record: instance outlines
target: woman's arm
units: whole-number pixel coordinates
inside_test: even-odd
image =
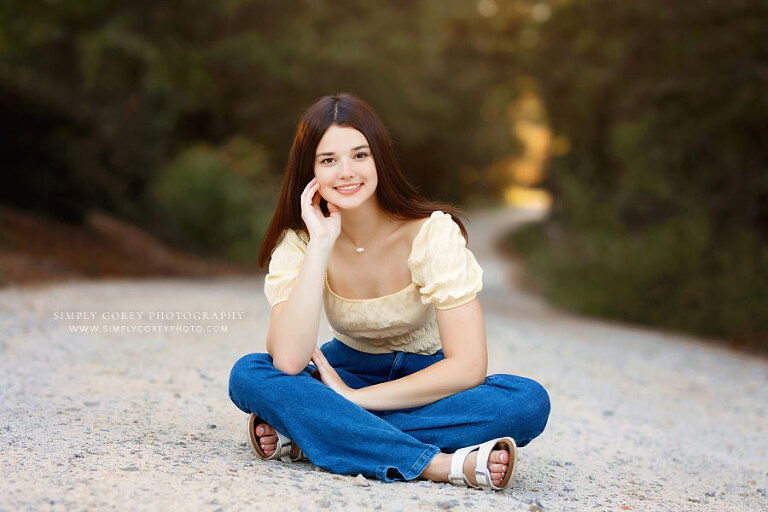
[[[272,309],[266,343],[267,352],[273,357],[273,365],[284,373],[296,374],[303,370],[309,362],[317,342],[323,294],[325,274],[332,244],[327,237],[319,237],[310,240],[299,274],[287,300],[274,305]]]
[[[340,233],[341,219],[339,209],[335,204],[328,202],[329,217],[324,217],[320,207],[320,186],[315,176],[305,187],[300,198],[303,219],[309,233],[310,239],[296,280],[286,301],[275,304],[272,309],[266,343],[267,352],[273,357],[273,365],[284,373],[297,374],[305,368],[310,360],[317,342],[319,323],[325,284],[325,275],[331,250]]]
[[[487,347],[484,321],[478,297],[462,305],[454,308],[436,311],[437,324],[446,359],[437,362],[422,370],[398,379],[355,390],[346,386],[335,371],[327,362],[319,349],[314,350],[313,360],[318,367],[323,382],[346,398],[368,410],[392,410],[426,405],[456,393],[476,386],[484,382],[487,371]]]

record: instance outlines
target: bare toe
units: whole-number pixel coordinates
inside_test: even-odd
[[[270,435],[275,435],[276,433],[275,429],[267,423],[262,423],[256,426],[256,432],[257,436]]]
[[[508,469],[509,453],[505,450],[495,450],[497,451],[492,451],[489,457],[489,462],[488,467],[491,474],[491,479],[494,485],[500,485],[506,475]]]
[[[489,463],[495,463],[508,464],[509,460],[509,453],[505,450],[493,450],[489,458]]]

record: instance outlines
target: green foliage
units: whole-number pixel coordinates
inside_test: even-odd
[[[720,234],[737,225],[756,230],[763,239],[768,236],[768,123],[768,101],[762,91],[768,87],[768,76],[758,73],[766,59],[752,44],[768,26],[768,5],[758,0],[741,0],[735,3],[669,1],[662,7],[650,3],[603,0],[589,0],[564,4],[541,30],[541,42],[530,62],[544,93],[554,130],[570,140],[571,152],[553,162],[550,183],[557,192],[564,174],[589,186],[595,202],[611,201],[629,229],[665,221],[683,211],[704,210]],[[569,197],[561,196],[565,209],[570,208]]]
[[[541,287],[557,303],[577,311],[721,336],[768,343],[768,142],[768,82],[765,55],[754,44],[768,28],[768,5],[758,0],[741,0],[734,2],[672,0],[663,4],[607,0],[587,0],[562,4],[538,31],[539,42],[529,65],[541,84],[554,131],[570,141],[570,152],[553,160],[547,181],[556,198],[552,225],[533,228],[514,237]]]
[[[258,250],[267,224],[275,208],[278,190],[274,182],[269,179],[266,150],[242,138],[236,138],[219,148],[203,144],[190,147],[161,169],[154,186],[154,195],[161,206],[167,221],[173,228],[176,239],[186,246],[235,261],[252,262]]]
[[[462,167],[483,168],[514,148],[498,98],[515,96],[510,80],[514,50],[500,51],[492,42],[507,40],[508,25],[480,16],[475,5],[461,0],[401,2],[342,0],[268,2],[264,0],[176,0],[165,2],[82,0],[53,3],[42,9],[32,3],[8,0],[0,8],[0,105],[20,128],[0,145],[14,174],[0,189],[0,200],[26,207],[40,205],[51,214],[76,218],[93,206],[115,212],[162,232],[150,186],[160,169],[184,150],[203,141],[216,145],[238,134],[258,142],[279,158],[269,172],[273,181],[281,182],[282,169],[301,110],[323,95],[344,91],[362,96],[379,112],[396,140],[398,155],[414,184],[430,197],[461,202],[472,194],[498,194],[481,179],[469,186],[458,178]]]
[[[768,278],[763,270],[768,264],[768,249],[759,247],[747,231],[735,235],[730,246],[712,249],[710,243],[712,235],[706,219],[687,217],[674,219],[638,234],[609,232],[597,229],[584,231],[566,230],[557,221],[530,226],[509,236],[505,243],[519,251],[537,287],[557,305],[580,313],[687,331],[705,335],[739,340],[757,346],[766,341],[765,313],[768,309]]]
[[[549,3],[496,2],[496,15],[483,18],[476,2],[457,0],[404,2],[348,0],[235,0],[144,2],[77,0],[45,4],[8,0],[0,4],[0,104],[9,129],[0,140],[6,173],[1,174],[0,201],[75,219],[93,206],[115,212],[204,251],[250,261],[274,200],[296,123],[303,109],[324,94],[347,91],[371,102],[391,131],[405,171],[425,196],[462,203],[477,197],[499,198],[504,189],[483,174],[490,164],[518,149],[509,134],[507,108],[517,95],[519,79],[529,74],[538,80],[555,134],[567,140],[571,151],[552,160],[547,182],[555,197],[554,219],[562,234],[559,242],[540,237],[530,264],[556,301],[582,311],[736,337],[756,336],[766,331],[766,248],[768,241],[768,82],[763,36],[768,30],[768,5],[763,0],[634,2],[629,0],[553,0]]]

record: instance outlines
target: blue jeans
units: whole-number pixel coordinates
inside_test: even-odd
[[[420,407],[385,411],[369,411],[347,400],[312,376],[313,364],[294,376],[275,369],[269,354],[255,353],[240,358],[232,368],[229,383],[229,397],[238,408],[247,413],[253,413],[298,444],[312,463],[336,474],[361,474],[384,481],[416,479],[436,454],[442,452],[451,453],[462,447],[505,436],[514,438],[518,446],[524,446],[544,430],[550,411],[549,395],[541,385],[530,379],[514,375],[498,374],[488,376],[483,384]],[[418,371],[444,358],[442,349],[433,355],[394,352],[383,354],[368,354],[353,349],[334,339],[322,345],[321,350],[346,384],[355,389],[396,379]]]

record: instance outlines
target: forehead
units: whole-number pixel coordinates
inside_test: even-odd
[[[368,141],[362,133],[356,129],[351,127],[344,127],[335,125],[331,125],[322,136],[317,147],[316,153],[332,152],[337,153],[346,152],[356,147],[364,145],[368,145]]]

